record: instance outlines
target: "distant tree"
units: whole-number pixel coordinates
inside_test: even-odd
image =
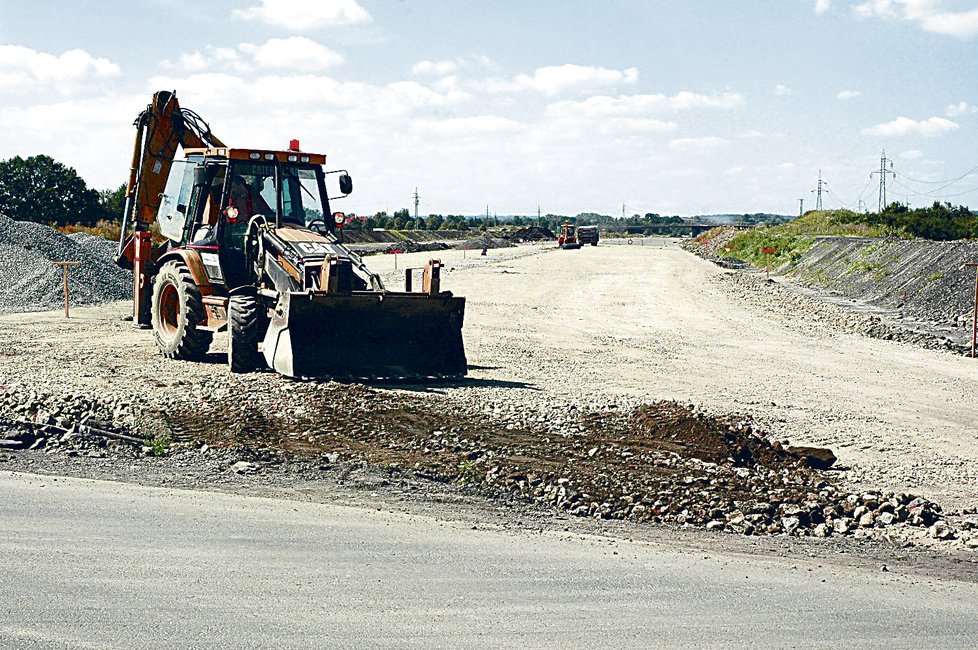
[[[417,230],[427,230],[427,224],[424,218],[419,217],[414,225]]]
[[[105,216],[98,192],[89,188],[75,170],[60,163],[48,156],[40,155],[24,159],[18,156],[0,162],[0,213],[17,220],[51,223],[59,225],[72,224],[92,225]]]
[[[393,215],[394,218],[400,218],[405,220],[410,218],[410,211],[406,208],[400,209],[402,210],[397,210]]]
[[[107,189],[99,191],[99,202],[103,209],[103,218],[113,221],[117,221],[121,220],[125,205],[127,184],[124,183],[114,190]]]
[[[444,222],[444,218],[438,214],[429,215],[428,222],[428,228],[431,230],[440,230]]]

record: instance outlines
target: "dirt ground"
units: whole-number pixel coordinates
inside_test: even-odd
[[[519,399],[518,393],[542,392],[556,400],[572,399],[578,403],[641,403],[664,399],[695,403],[717,413],[748,412],[772,435],[798,443],[832,447],[852,482],[919,492],[960,505],[974,505],[978,488],[978,405],[970,393],[978,377],[978,363],[963,357],[837,331],[798,312],[786,313],[775,302],[762,311],[728,295],[718,277],[728,272],[682,251],[672,242],[666,240],[643,246],[611,246],[554,252],[484,267],[450,277],[449,285],[470,298],[465,333],[470,363],[484,367],[471,373],[476,378],[527,386],[523,388],[490,389],[502,398]],[[448,390],[448,396],[471,389]]]
[[[285,447],[418,469],[438,477],[487,477],[511,492],[541,497],[588,514],[625,506],[602,502],[605,494],[578,494],[561,471],[575,462],[595,467],[588,490],[619,494],[635,513],[632,494],[654,494],[654,481],[690,468],[672,466],[666,445],[644,455],[614,439],[631,408],[668,399],[728,419],[733,427],[740,416],[779,440],[832,447],[842,468],[825,477],[842,491],[889,490],[919,494],[958,509],[976,505],[976,407],[967,392],[978,377],[978,365],[966,358],[842,332],[774,302],[762,310],[739,299],[723,281],[726,272],[679,249],[675,241],[659,240],[636,245],[606,245],[569,252],[539,245],[492,251],[485,257],[466,251],[439,251],[446,268],[442,287],[467,297],[465,340],[471,375],[464,381],[439,385],[366,387],[294,382],[269,374],[229,377],[222,353],[227,340],[218,336],[207,364],[168,362],[157,355],[150,332],[131,329],[124,303],[74,311],[70,322],[55,312],[0,317],[0,380],[12,388],[102,396],[115,412],[142,410],[170,424],[180,439],[223,444],[251,443],[273,427]],[[368,261],[396,289],[406,266],[421,266],[431,253],[373,257]],[[560,461],[542,476],[532,477],[520,464],[527,453],[541,459],[549,453]],[[746,496],[737,494],[699,507],[738,507]],[[821,479],[799,479],[804,491],[818,491]],[[706,521],[714,515],[708,511],[680,514],[684,518]]]

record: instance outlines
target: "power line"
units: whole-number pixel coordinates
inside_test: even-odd
[[[978,170],[978,166],[976,166],[955,179],[951,180],[928,181],[916,179],[901,173],[901,176],[905,179],[912,182],[924,184],[945,184],[949,185],[957,182],[973,174]]]
[[[827,189],[827,194],[836,200],[840,204],[845,208],[851,210],[851,205],[842,199],[829,189]]]
[[[958,182],[971,175],[976,171],[978,171],[978,167],[975,167],[956,179],[950,181],[938,188],[932,190],[928,190],[929,193],[938,192]],[[908,178],[908,180],[913,180],[911,179]]]
[[[972,193],[978,189],[976,188],[962,192],[948,195],[946,194],[934,194],[940,190],[929,190],[925,192],[918,192],[912,188],[908,187],[902,183],[896,178],[894,178],[894,182],[907,191],[906,196],[917,196],[937,199],[948,198],[952,198]]]

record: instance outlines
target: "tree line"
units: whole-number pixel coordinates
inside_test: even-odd
[[[68,167],[46,155],[39,155],[26,158],[17,156],[0,162],[0,213],[16,220],[38,222],[62,226],[72,224],[92,226],[101,221],[117,221],[121,219],[125,198],[125,184],[113,189],[99,190],[91,189],[73,168]]]
[[[969,207],[963,205],[955,206],[948,202],[942,203],[936,201],[929,207],[912,209],[905,205],[897,203],[892,203],[884,209],[882,213],[862,215],[868,224],[880,226],[916,237],[942,241],[978,238],[978,214],[973,213]]]
[[[96,190],[89,188],[75,170],[44,154],[25,158],[17,156],[0,162],[0,213],[17,220],[32,221],[61,226],[72,225],[93,226],[101,222],[119,222],[124,208],[125,184],[113,189]],[[662,226],[674,226],[678,233],[689,222],[678,215],[666,216],[655,213],[638,214],[622,217],[585,212],[574,215],[547,214],[539,216],[515,216],[502,219],[495,217],[432,214],[416,218],[405,207],[389,215],[382,211],[370,216],[352,215],[348,227],[355,230],[389,229],[400,230],[481,230],[502,225],[522,227],[535,226],[555,231],[565,222],[581,225],[599,225],[605,232],[662,233]],[[862,214],[839,210],[835,219],[845,223],[864,223],[916,237],[939,240],[978,238],[978,216],[966,206],[935,202],[928,208],[913,208],[893,202],[880,213]],[[785,221],[777,215],[757,214],[729,215],[729,221],[744,225]]]

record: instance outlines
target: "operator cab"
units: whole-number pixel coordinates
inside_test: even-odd
[[[334,241],[337,225],[331,215],[325,177],[338,173],[339,194],[332,198],[343,198],[352,192],[352,180],[345,171],[323,172],[325,155],[299,152],[297,142],[293,140],[294,150],[273,152],[222,148],[188,149],[184,160],[175,160],[162,198],[158,219],[161,233],[175,246],[198,249],[210,280],[232,288],[250,282],[243,270],[247,268],[249,232],[261,226],[310,230]]]

